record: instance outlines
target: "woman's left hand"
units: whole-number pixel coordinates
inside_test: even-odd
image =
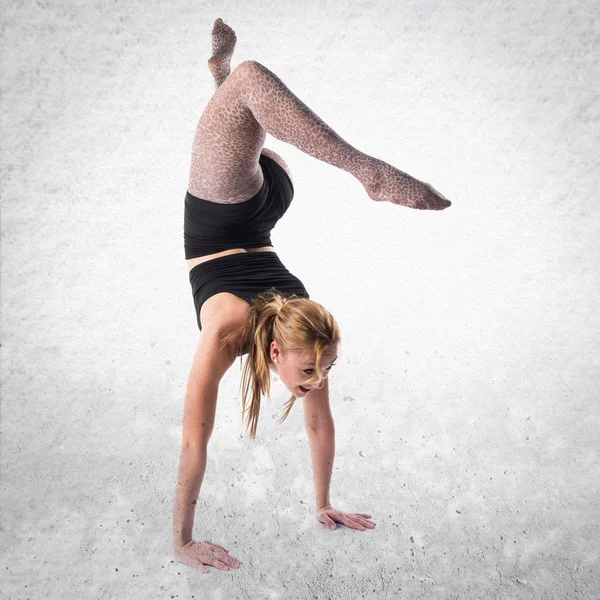
[[[369,520],[372,515],[357,513],[348,513],[334,509],[330,504],[317,510],[317,520],[323,523],[332,530],[336,528],[335,522],[340,522],[348,527],[360,530],[371,529],[375,528],[375,523]]]

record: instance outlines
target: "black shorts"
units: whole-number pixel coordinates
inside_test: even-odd
[[[295,294],[300,297],[309,298],[309,294],[300,280],[288,271],[274,251],[263,251],[234,254],[219,257],[197,265],[190,270],[189,276],[199,329],[202,330],[200,315],[201,307],[206,300],[217,293],[228,292],[237,296],[250,303],[252,298],[273,288],[285,296]]]

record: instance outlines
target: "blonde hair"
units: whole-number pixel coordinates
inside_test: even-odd
[[[242,420],[247,410],[248,414],[246,429],[250,428],[250,438],[255,439],[260,408],[261,394],[270,399],[271,380],[269,367],[271,342],[277,341],[282,355],[310,350],[314,351],[316,375],[305,383],[311,385],[322,380],[323,374],[320,364],[324,350],[329,346],[338,344],[341,340],[340,329],[334,317],[321,304],[294,294],[285,295],[272,288],[266,292],[258,295],[252,299],[249,317],[245,323],[226,335],[222,341],[223,348],[238,336],[241,341],[238,351],[241,360],[242,354],[249,353],[242,376]],[[297,398],[293,394],[286,404],[280,424],[287,418]],[[245,405],[251,383],[252,395],[248,410]]]

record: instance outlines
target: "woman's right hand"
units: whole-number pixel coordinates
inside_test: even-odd
[[[241,563],[236,558],[232,557],[226,549],[219,545],[208,542],[196,542],[191,540],[183,546],[175,548],[174,552],[174,556],[177,561],[183,564],[200,569],[204,574],[209,572],[208,566],[212,566],[221,570],[227,571],[231,568],[239,568]]]

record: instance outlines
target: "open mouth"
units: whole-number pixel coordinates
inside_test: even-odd
[[[312,390],[307,389],[302,386],[299,386],[299,388],[303,393],[307,393],[311,391]]]

